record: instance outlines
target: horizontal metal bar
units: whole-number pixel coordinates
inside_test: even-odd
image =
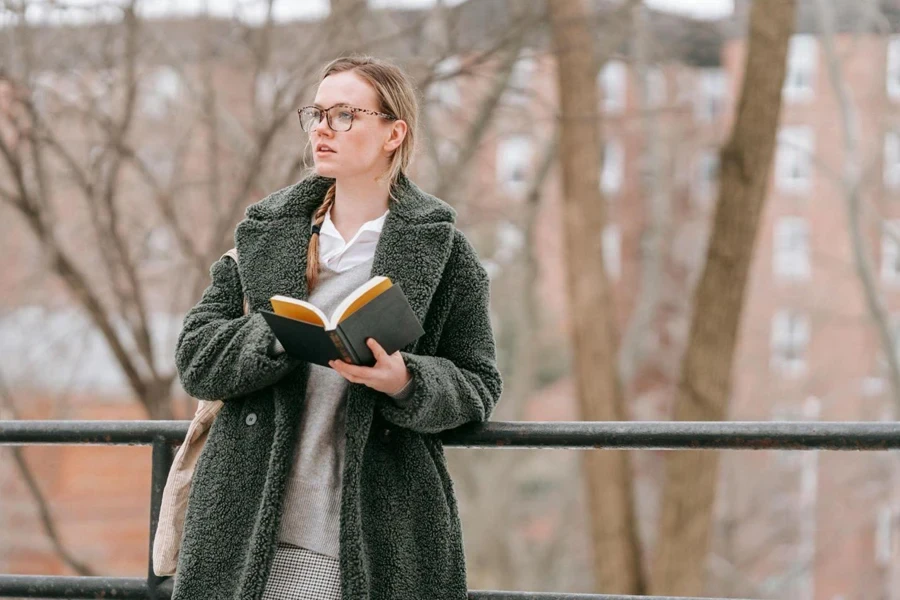
[[[446,434],[443,439],[447,445],[463,446],[553,448],[653,449],[666,450],[684,449],[785,450],[890,450],[900,448],[900,422],[641,422],[495,422],[480,430],[468,426]]]
[[[900,448],[900,422],[641,422],[493,422],[467,425],[442,434],[441,438],[447,446],[506,448],[632,449],[845,450],[885,451]],[[150,444],[157,435],[174,443],[183,441],[189,421],[7,421],[0,421],[0,445],[59,444]]]
[[[0,597],[47,598],[97,598],[140,599],[145,600],[149,598],[149,589],[146,579],[140,578],[89,576],[55,576],[33,575],[0,575]],[[171,598],[172,584],[159,587],[158,598]]]
[[[12,575],[0,575],[0,597],[47,598],[98,598],[149,599],[149,590],[145,579],[136,578]],[[597,594],[582,594],[512,591],[469,590],[468,600],[726,600],[711,598],[615,595]],[[173,580],[169,578],[158,587],[158,598],[162,600],[171,598]]]
[[[0,445],[57,444],[93,444],[150,445],[156,437],[160,436],[169,441],[180,442],[184,440],[190,421],[151,420],[0,420]]]
[[[523,592],[491,591],[469,590],[468,595],[468,600],[742,600],[733,598],[724,599],[720,598],[713,598],[657,596],[614,595],[600,594],[579,594],[544,592]]]

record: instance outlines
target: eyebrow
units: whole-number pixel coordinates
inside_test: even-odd
[[[344,101],[340,101],[330,105],[333,106],[345,104],[349,106],[350,104]],[[312,106],[318,107],[318,108],[322,109],[327,108],[317,103],[313,102]]]

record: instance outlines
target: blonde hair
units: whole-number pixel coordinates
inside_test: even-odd
[[[353,71],[372,86],[378,95],[380,105],[377,110],[391,114],[407,123],[406,136],[392,155],[390,166],[379,179],[386,177],[390,180],[391,196],[395,201],[393,190],[401,173],[405,174],[410,163],[415,150],[418,115],[418,102],[414,84],[401,68],[390,61],[366,55],[354,55],[331,60],[321,71],[320,82],[330,75],[343,72]],[[314,231],[309,243],[306,277],[309,292],[317,285],[319,271],[318,252],[319,235]],[[320,226],[335,200],[336,187],[333,183],[327,191],[321,205],[316,209],[313,225]]]

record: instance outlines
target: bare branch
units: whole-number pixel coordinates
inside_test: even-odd
[[[855,107],[842,74],[842,63],[834,44],[834,28],[832,8],[827,2],[817,0],[816,4],[829,80],[838,102],[841,128],[844,144],[843,188],[854,262],[869,313],[875,325],[884,354],[887,358],[888,371],[896,413],[900,415],[900,367],[896,354],[897,340],[893,339],[888,311],[878,289],[871,258],[868,253],[861,224],[861,192],[862,178],[860,161],[859,125]]]
[[[66,565],[82,576],[95,576],[100,575],[94,569],[79,560],[64,546],[57,530],[55,520],[46,497],[42,491],[33,472],[25,458],[22,447],[13,446],[9,449],[18,470],[37,508],[40,523],[55,552]],[[10,414],[12,420],[19,420],[19,416],[11,394],[2,377],[0,377],[0,399],[3,405],[2,410]]]

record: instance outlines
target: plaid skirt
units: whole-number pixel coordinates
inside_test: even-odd
[[[341,600],[341,588],[339,559],[287,543],[279,542],[261,600]]]

